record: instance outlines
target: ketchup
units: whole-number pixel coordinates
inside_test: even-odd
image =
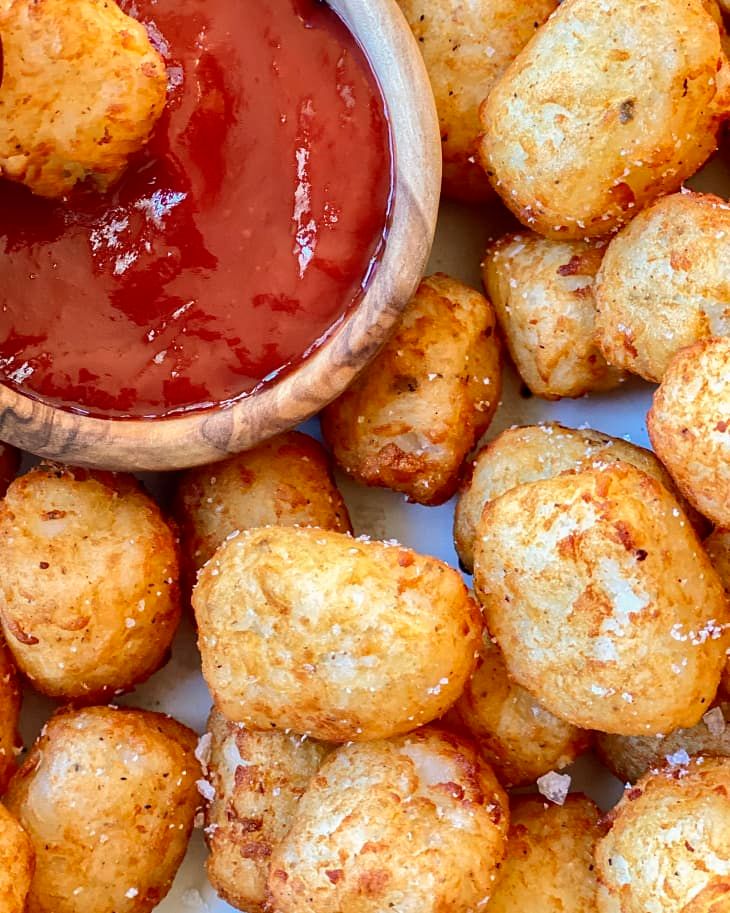
[[[0,235],[4,249],[0,269],[0,379],[26,393],[78,412],[122,418],[167,415],[229,402],[256,389],[306,356],[359,300],[383,248],[391,200],[392,157],[385,103],[363,52],[334,12],[318,0],[121,0],[121,9],[142,21],[167,64],[169,88],[166,109],[147,147],[131,162],[119,184],[104,196],[82,189],[63,202],[36,198],[24,187],[0,181]]]

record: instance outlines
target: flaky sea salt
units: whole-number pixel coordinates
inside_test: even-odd
[[[690,762],[690,757],[686,750],[681,748],[672,754],[665,756],[665,760],[672,766],[687,766]]]
[[[200,737],[195,752],[195,757],[199,762],[204,773],[207,774],[211,753],[212,737],[212,733],[206,733]]]
[[[205,779],[196,780],[196,784],[198,791],[203,798],[211,802],[215,799],[216,793],[214,787]]]
[[[721,737],[725,732],[727,724],[721,707],[715,707],[703,715],[703,720],[711,734],[715,737]]]
[[[198,890],[194,888],[190,888],[183,892],[181,898],[181,902],[184,907],[193,910],[202,912],[210,909],[203,899],[202,896]]]
[[[572,780],[570,775],[566,774],[560,774],[554,771],[550,771],[537,780],[537,787],[539,792],[551,802],[557,805],[563,805],[567,797],[570,790]]]

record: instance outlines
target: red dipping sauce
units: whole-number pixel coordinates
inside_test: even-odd
[[[0,234],[4,255],[0,264],[0,379],[26,393],[78,412],[115,417],[162,416],[227,402],[251,392],[306,356],[359,300],[382,252],[390,207],[393,169],[389,129],[383,98],[363,52],[332,10],[318,0],[122,0],[120,7],[143,22],[168,65],[168,105],[148,146],[132,161],[119,185],[104,196],[81,190],[66,202],[53,202],[34,197],[25,188],[0,181]]]

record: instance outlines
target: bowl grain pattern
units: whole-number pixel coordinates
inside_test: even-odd
[[[366,51],[386,99],[394,144],[394,197],[389,234],[382,260],[361,302],[344,319],[320,348],[294,369],[255,394],[225,407],[170,418],[113,420],[79,415],[40,402],[0,384],[0,439],[39,456],[78,465],[130,471],[164,471],[215,462],[306,420],[339,395],[378,351],[414,291],[424,271],[435,231],[441,180],[441,154],[439,130],[432,94],[419,50],[395,0],[330,0],[330,5],[340,15]]]

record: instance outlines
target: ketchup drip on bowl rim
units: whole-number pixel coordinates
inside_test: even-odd
[[[104,196],[83,189],[61,202],[34,197],[26,188],[0,180],[0,234],[4,253],[0,271],[0,379],[30,395],[77,412],[108,417],[155,417],[215,406],[249,394],[308,355],[359,300],[377,264],[385,241],[392,196],[392,152],[385,103],[363,51],[331,9],[316,0],[121,0],[121,9],[143,22],[167,65],[169,85],[166,108],[147,147],[131,162],[119,184]]]

